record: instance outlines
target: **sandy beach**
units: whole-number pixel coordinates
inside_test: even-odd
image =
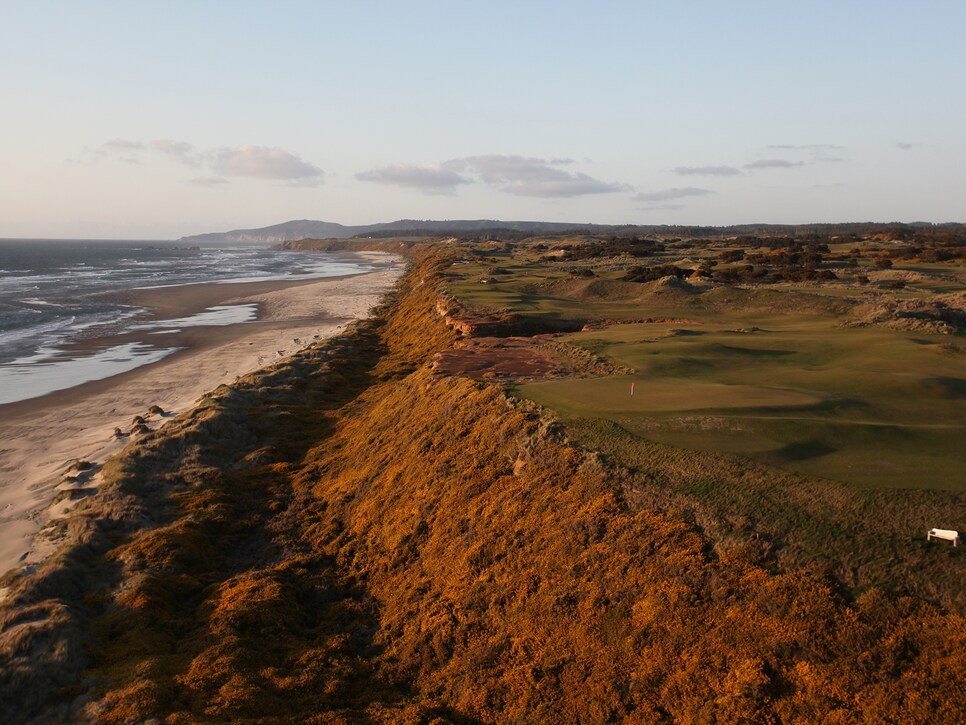
[[[239,376],[275,362],[319,340],[337,334],[346,323],[364,316],[402,272],[400,267],[350,277],[277,282],[189,285],[170,288],[135,290],[124,293],[126,301],[152,309],[154,318],[169,319],[196,313],[215,305],[257,304],[258,320],[241,324],[187,328],[165,336],[165,344],[183,349],[160,361],[115,376],[21,402],[0,405],[0,574],[19,565],[35,563],[49,552],[36,535],[52,518],[66,514],[72,496],[59,496],[62,491],[93,488],[100,465],[130,442],[134,416],[143,416],[151,430],[162,426],[166,420],[192,407],[204,393]],[[131,332],[115,340],[149,339],[149,332]],[[75,470],[82,460],[93,465],[86,471]],[[148,414],[151,406],[159,406],[165,414]],[[115,428],[120,428],[125,435],[115,436]]]

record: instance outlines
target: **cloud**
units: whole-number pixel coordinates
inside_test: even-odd
[[[813,152],[823,152],[833,150],[845,150],[845,146],[830,144],[779,144],[766,146],[767,149],[778,150],[801,150]]]
[[[190,179],[188,183],[201,186],[216,186],[230,183],[228,180],[217,176],[206,176],[204,177],[197,177]]]
[[[681,166],[671,169],[672,172],[679,175],[695,175],[718,176],[728,176],[739,175],[743,172],[734,167],[725,165],[713,165],[711,166]]]
[[[170,140],[168,139],[162,139],[151,142],[152,149],[171,157],[187,165],[194,167],[201,165],[202,159],[193,145],[189,143]]]
[[[572,163],[571,159],[556,159],[550,160],[512,155],[482,155],[451,160],[444,163],[444,168],[476,175],[482,182],[503,192],[521,196],[546,197],[569,197],[625,191],[631,189],[627,184],[601,181],[581,172],[571,172],[555,167]]]
[[[804,153],[807,157],[807,161],[798,163],[792,162],[790,166],[799,166],[811,164],[844,162],[846,159],[838,155],[834,155],[833,152],[846,150],[845,146],[830,144],[774,144],[765,147],[766,150],[781,150]],[[783,165],[770,167],[764,166],[757,168],[789,168],[789,166]]]
[[[745,168],[752,169],[788,168],[798,167],[803,166],[805,162],[801,161],[792,161],[784,159],[761,159],[745,165]]]
[[[315,185],[322,183],[323,171],[318,167],[283,149],[256,146],[247,144],[231,148],[225,148],[212,152],[208,156],[209,166],[217,175],[279,180]]]
[[[901,150],[906,151],[910,150],[920,145],[920,144],[916,143],[906,142],[898,141],[900,142],[896,142],[895,146]]]
[[[715,193],[707,189],[692,187],[685,187],[683,188],[671,188],[653,192],[639,193],[632,197],[633,200],[643,202],[663,202],[692,197],[706,196]]]
[[[416,189],[428,194],[454,194],[458,185],[481,183],[504,192],[520,196],[545,197],[569,197],[625,191],[632,188],[625,184],[604,182],[583,173],[567,171],[556,167],[573,164],[575,160],[568,158],[555,158],[550,160],[514,155],[499,155],[493,154],[452,159],[441,163],[419,164],[395,164],[355,174],[359,180]]]
[[[146,146],[141,142],[118,138],[115,138],[104,143],[101,148],[107,152],[120,153],[129,153],[144,150]]]
[[[204,168],[210,171],[210,175],[197,177],[189,182],[211,185],[221,183],[226,176],[285,181],[294,186],[316,186],[322,184],[324,173],[321,168],[302,159],[291,151],[276,147],[263,147],[249,144],[208,150],[199,150],[193,145],[187,142],[168,139],[158,139],[146,144],[142,142],[123,139],[114,139],[103,144],[95,153],[96,158],[112,156],[129,163],[140,163],[145,152],[153,152],[191,168]]]
[[[114,138],[93,149],[85,148],[84,155],[88,158],[78,163],[97,163],[106,158],[114,157],[125,163],[133,165],[140,165],[142,153],[146,148],[143,142],[120,138]]]
[[[642,211],[678,211],[686,208],[681,204],[661,204],[657,205],[652,205],[637,207],[637,210]]]
[[[427,194],[453,194],[458,185],[472,182],[451,169],[445,168],[439,164],[408,165],[404,164],[394,164],[389,166],[374,169],[356,174],[356,178],[360,180],[406,188],[417,189]]]

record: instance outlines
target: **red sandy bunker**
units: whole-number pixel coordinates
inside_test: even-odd
[[[433,363],[433,368],[447,374],[464,376],[476,379],[495,377],[513,379],[526,379],[556,377],[575,373],[574,364],[540,345],[536,338],[518,337],[480,337],[460,340],[451,348],[437,354]]]

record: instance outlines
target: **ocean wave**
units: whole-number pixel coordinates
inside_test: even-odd
[[[64,304],[38,298],[30,298],[21,300],[21,304],[26,305],[33,305],[46,307],[63,308]],[[36,312],[36,310],[30,310]]]
[[[22,328],[0,331],[0,344],[11,344],[25,338],[34,337],[39,337],[68,328],[74,323],[76,316],[71,316],[67,319],[62,318]]]
[[[39,323],[0,331],[0,363],[34,360],[45,350],[55,352],[57,344],[69,338],[72,333],[71,327],[75,320],[75,315],[70,317],[44,321]],[[41,357],[46,357],[49,353],[45,352]]]

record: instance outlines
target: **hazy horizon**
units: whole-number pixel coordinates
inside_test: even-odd
[[[233,229],[207,230],[183,235],[177,238],[111,237],[0,237],[0,242],[22,241],[53,242],[113,242],[176,243],[184,239],[195,243],[190,237],[237,231],[255,231],[280,225],[288,222],[307,221],[333,223],[326,220],[306,220],[302,219],[270,224],[263,227],[237,227]],[[734,224],[722,225],[707,224],[700,225],[681,222],[679,226],[715,228],[739,227],[764,225],[797,227],[795,226],[860,224],[881,225],[900,224],[905,225],[928,224],[936,226],[951,224],[966,224],[966,222],[913,220],[908,222],[892,221],[846,220],[827,222],[803,222],[799,224],[786,224],[779,222],[738,222]],[[576,230],[582,225],[578,222],[560,222],[549,220],[525,219],[493,219],[494,223],[556,223],[573,224]],[[450,221],[456,223],[468,221],[480,221],[484,219],[478,217],[473,219],[421,220],[406,217],[396,220],[389,220],[389,223],[400,221],[422,221],[429,222]],[[237,241],[226,243],[250,245],[269,243],[258,241]],[[356,225],[341,225],[348,227],[366,226],[383,222],[366,222]],[[586,224],[604,226],[621,226],[602,222]],[[642,227],[655,226],[675,226],[656,224],[638,224]],[[223,244],[227,242],[203,242],[207,244]]]
[[[307,2],[235,3],[228,12],[210,4],[11,3],[0,10],[0,70],[5,100],[0,238],[77,238],[161,240],[312,218],[352,226],[406,218],[532,220],[573,223],[704,225],[963,221],[966,101],[960,89],[966,56],[958,35],[966,16],[963,3],[933,0],[914,5],[863,1],[848,3],[600,3],[593,7],[543,2],[470,6],[421,1],[403,6],[383,2],[321,7]]]

